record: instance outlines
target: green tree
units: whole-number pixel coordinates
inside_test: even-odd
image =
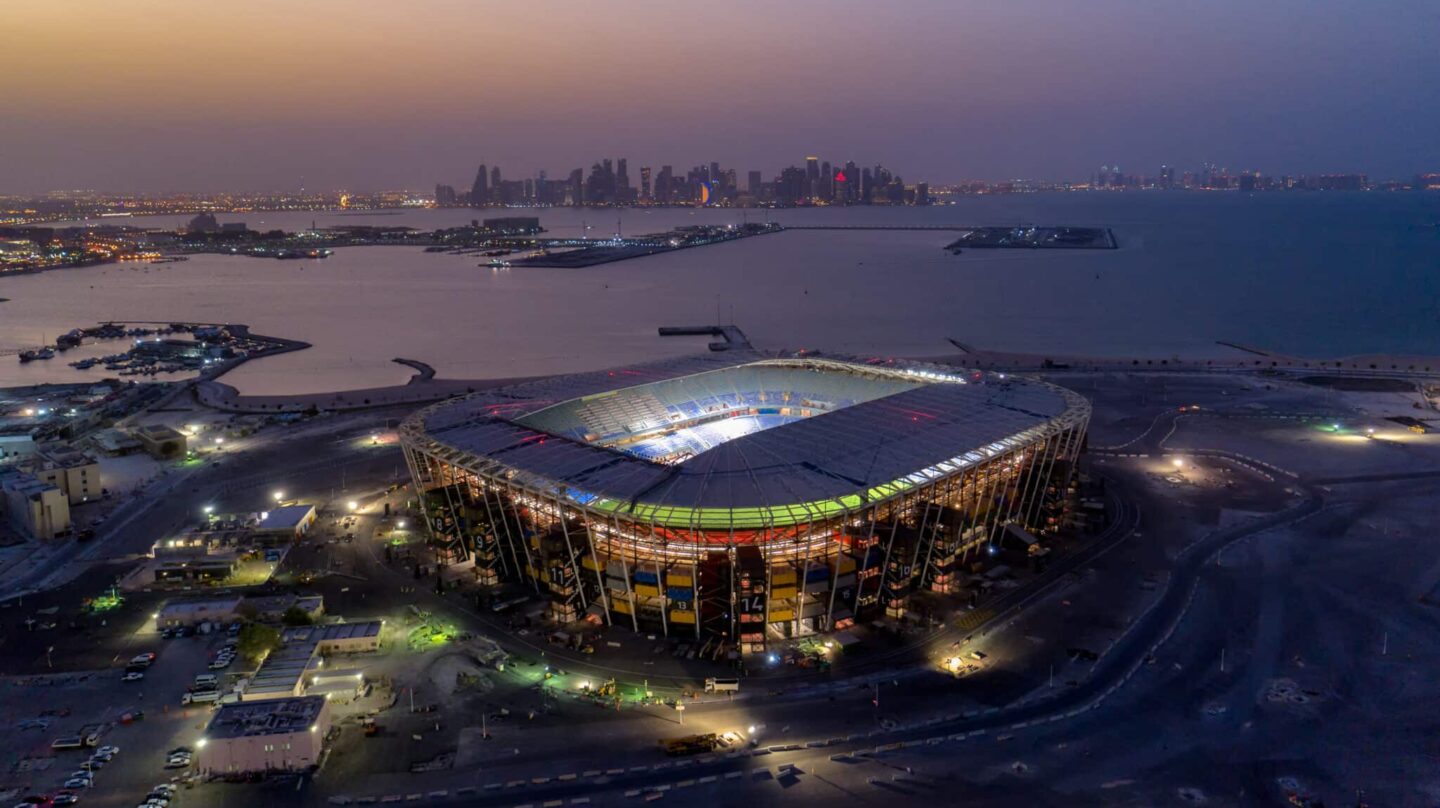
[[[270,626],[251,622],[243,627],[238,637],[237,651],[252,665],[258,664],[268,654],[279,647],[281,638],[279,630]]]
[[[282,614],[282,624],[288,627],[294,627],[311,625],[313,620],[310,614],[298,606],[291,606]]]

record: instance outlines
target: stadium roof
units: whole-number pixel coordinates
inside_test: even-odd
[[[794,524],[883,499],[1052,432],[1066,414],[1088,413],[1088,405],[1078,396],[1045,383],[919,363],[810,356],[778,358],[742,351],[689,357],[500,388],[439,405],[421,414],[430,451],[450,462],[479,469],[489,461],[519,473],[519,481],[593,508],[668,524],[715,528]],[[737,437],[669,466],[559,433],[542,412],[560,403],[639,388],[663,396],[675,386],[655,383],[746,366],[840,375],[855,388],[852,405]],[[883,394],[873,396],[872,384],[884,385]],[[550,431],[533,426],[544,420]]]

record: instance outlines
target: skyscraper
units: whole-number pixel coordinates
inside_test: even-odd
[[[640,170],[641,176],[641,192],[640,201],[647,203],[653,201],[652,192],[652,178],[651,167],[647,166],[642,166]]]
[[[750,170],[748,173],[747,190],[749,194],[758,198],[760,196],[763,183],[763,176],[761,171],[757,170]]]
[[[628,174],[628,162],[626,158],[618,158],[617,165],[614,197],[613,201],[620,203],[628,203],[632,201],[632,189]]]
[[[470,206],[479,206],[488,203],[489,199],[489,189],[487,169],[484,164],[480,164],[470,192]]]
[[[820,196],[821,172],[818,158],[814,156],[806,157],[805,182],[807,187],[804,190],[804,195],[810,198],[814,198]]]

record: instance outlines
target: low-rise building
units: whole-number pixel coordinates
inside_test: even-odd
[[[202,774],[295,771],[302,771],[319,765],[325,739],[330,727],[330,715],[326,699],[320,696],[303,696],[255,702],[249,701],[222,706],[215,713],[198,745],[197,767]]]
[[[64,445],[45,445],[40,447],[38,452],[24,463],[26,469],[41,481],[55,486],[67,497],[70,505],[76,505],[101,497],[102,490],[100,465],[96,460],[83,452]]]
[[[260,521],[255,527],[253,532],[257,537],[278,538],[297,540],[303,537],[316,520],[316,508],[312,505],[302,504],[277,507],[262,514]]]
[[[27,471],[17,468],[8,468],[0,472],[0,505],[9,524],[22,535],[39,540],[48,540],[69,534],[71,530],[69,500],[57,486],[39,479]]]
[[[241,605],[245,599],[241,596],[168,602],[155,615],[157,629],[172,628],[182,626],[193,627],[205,622],[230,623],[239,619]]]
[[[339,623],[288,628],[281,633],[281,646],[266,657],[242,695],[242,701],[252,701],[285,698],[311,693],[342,694],[349,697],[364,687],[363,669],[354,665],[344,666],[337,671],[336,665],[326,665],[326,656],[373,652],[379,650],[382,624],[379,620],[355,623]]]
[[[0,464],[7,464],[19,462],[33,457],[38,452],[38,446],[32,437],[27,433],[7,434],[0,435]]]
[[[206,622],[227,623],[244,619],[277,624],[291,608],[298,608],[314,621],[324,615],[324,601],[321,595],[298,596],[293,594],[270,596],[239,596],[169,601],[155,614],[156,630],[184,625],[193,626]],[[169,563],[196,563],[197,559],[177,560]]]
[[[155,424],[141,426],[133,430],[132,434],[146,452],[157,459],[165,460],[185,457],[187,450],[187,440],[184,434],[168,426]]]
[[[326,655],[361,653],[377,651],[380,645],[382,623],[377,620],[352,623],[337,623],[286,628],[282,635],[282,641],[315,643],[315,653]]]
[[[154,580],[158,583],[223,581],[234,574],[238,563],[238,556],[234,553],[212,553],[187,557],[179,556],[159,559],[154,565]]]
[[[109,428],[96,431],[91,437],[91,442],[101,452],[109,456],[118,456],[129,455],[142,449],[143,447],[140,441],[132,436],[118,429]]]

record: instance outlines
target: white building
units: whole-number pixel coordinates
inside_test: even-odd
[[[216,711],[198,745],[197,767],[202,774],[254,772],[301,771],[319,764],[325,737],[330,727],[330,716],[326,699],[320,696],[304,696],[255,702],[245,702],[222,706]]]

